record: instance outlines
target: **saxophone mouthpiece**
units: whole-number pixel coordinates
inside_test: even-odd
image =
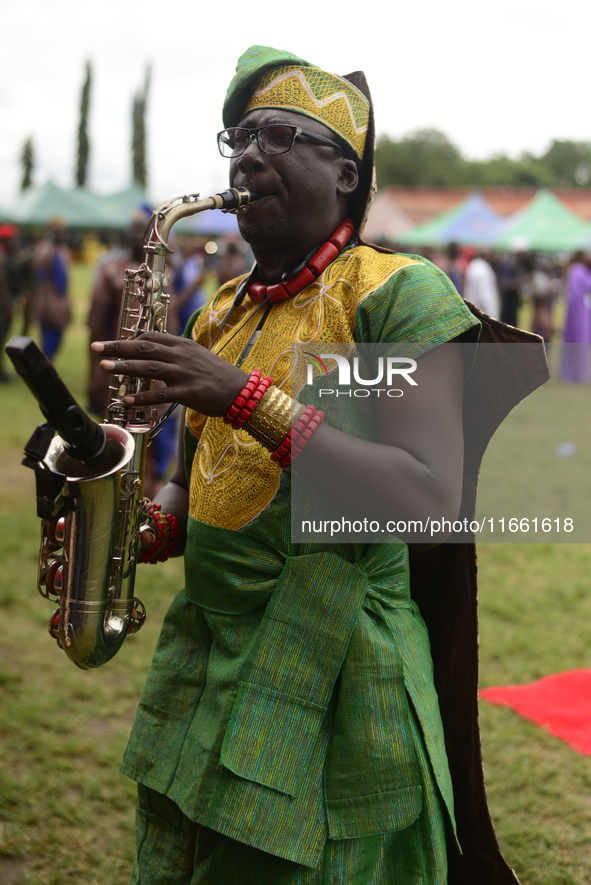
[[[242,187],[230,188],[218,194],[222,201],[221,211],[235,213],[242,210],[252,203],[261,198],[261,195]]]

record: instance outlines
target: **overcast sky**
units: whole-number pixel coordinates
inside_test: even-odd
[[[540,153],[555,139],[591,140],[589,27],[591,8],[585,1],[501,0],[484,5],[470,0],[418,0],[402,4],[332,0],[303,0],[290,4],[267,0],[219,0],[211,3],[182,0],[103,0],[96,4],[78,0],[7,0],[3,7],[0,64],[0,205],[9,205],[18,194],[21,172],[19,157],[25,139],[32,135],[36,153],[35,184],[51,179],[64,187],[73,185],[80,95],[86,58],[92,62],[89,187],[107,193],[130,184],[131,107],[134,94],[142,85],[147,63],[152,65],[152,84],[147,108],[149,194],[158,201],[183,193],[200,191],[203,196],[227,186],[227,162],[218,156],[214,135],[221,127],[221,106],[239,54],[255,43],[287,49],[338,74],[364,69],[374,98],[378,133],[399,137],[419,128],[434,127],[446,133],[465,155],[480,159],[501,151],[515,157],[525,150]]]

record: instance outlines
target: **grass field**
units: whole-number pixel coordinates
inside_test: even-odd
[[[174,560],[155,569],[145,566],[139,570],[137,591],[149,611],[144,631],[128,640],[117,657],[99,671],[80,671],[72,665],[45,631],[52,605],[38,595],[35,588],[39,522],[35,516],[33,474],[19,466],[22,447],[41,417],[25,386],[16,381],[0,387],[3,421],[0,430],[0,512],[2,516],[0,606],[3,637],[0,649],[0,885],[122,885],[128,881],[133,848],[135,786],[117,773],[119,764],[165,610],[182,583],[182,563]],[[508,710],[481,703],[481,719],[484,759],[491,808],[504,854],[525,885],[583,885],[591,881],[591,757],[585,757]],[[584,544],[489,544],[480,546],[481,685],[523,683],[570,668],[591,665],[591,547]],[[76,267],[77,315],[56,365],[76,397],[84,402],[87,337],[82,323],[89,274]],[[546,451],[557,443],[551,419],[532,399],[509,446],[520,445],[520,433]],[[565,394],[557,383],[552,390],[552,408],[563,407]],[[579,445],[589,439],[587,423]]]

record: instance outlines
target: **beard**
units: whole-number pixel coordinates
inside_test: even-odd
[[[268,204],[260,213],[258,201],[255,201],[238,211],[236,215],[239,231],[243,239],[248,243],[262,246],[269,242],[273,242],[274,236],[277,232],[277,223],[282,221],[273,217],[277,211],[277,206],[272,204],[273,209],[270,216]],[[240,184],[252,192],[259,193],[258,182],[253,178],[246,178]],[[270,195],[263,190],[261,195],[264,204],[268,201],[264,199]]]
[[[237,220],[240,233],[243,239],[248,243],[256,242],[267,239],[271,236],[274,228],[270,225],[259,224],[239,215]]]
[[[252,245],[259,245],[265,247],[274,246],[277,235],[281,227],[281,219],[273,223],[268,217],[265,219],[257,219],[256,202],[251,206],[237,214],[237,221],[239,230],[242,237],[246,242]]]

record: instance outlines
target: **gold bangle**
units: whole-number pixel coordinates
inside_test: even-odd
[[[303,406],[288,395],[275,386],[271,386],[267,391],[259,404],[245,423],[243,428],[270,452],[275,451],[290,432],[293,421],[297,420],[304,410]]]

